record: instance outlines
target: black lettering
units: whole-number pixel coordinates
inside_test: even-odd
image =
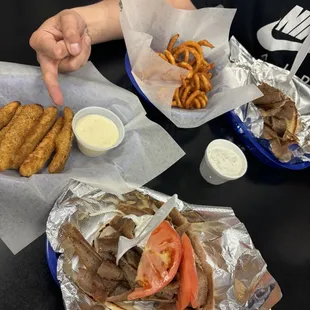
[[[268,54],[263,54],[262,56],[261,54],[261,59],[265,61],[267,61],[268,57]]]
[[[306,84],[309,84],[310,81],[310,77],[305,75],[302,75],[304,76],[300,79]]]

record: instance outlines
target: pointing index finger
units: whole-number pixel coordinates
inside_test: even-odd
[[[61,90],[58,81],[58,66],[60,62],[59,60],[54,60],[45,56],[40,55],[39,57],[38,55],[38,60],[40,64],[44,82],[45,82],[47,88],[50,96],[56,105],[62,105],[63,103],[63,98]]]

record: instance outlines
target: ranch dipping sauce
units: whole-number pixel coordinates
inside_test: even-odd
[[[247,161],[245,156],[242,151],[238,146],[231,142],[227,140],[223,139],[216,139],[209,143],[207,147],[203,158],[200,165],[200,172],[203,178],[209,183],[214,185],[218,185],[241,178],[245,174],[247,170]]]
[[[241,158],[237,153],[230,149],[226,147],[222,146],[215,146],[209,149],[208,148],[207,154],[209,161],[209,162],[213,167],[216,170],[220,173],[225,176],[231,177],[235,177],[239,176],[241,171],[243,167],[243,162]]]
[[[90,114],[83,117],[77,121],[75,128],[76,133],[80,139],[91,146],[102,148],[109,148],[113,146],[118,142],[119,138],[119,131],[116,125],[111,120],[104,116],[95,114]]]

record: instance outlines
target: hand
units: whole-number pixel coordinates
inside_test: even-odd
[[[38,30],[33,33],[30,39],[30,46],[36,51],[38,62],[40,63],[42,74],[50,96],[56,105],[63,105],[63,98],[58,81],[58,71],[63,72],[69,72],[77,70],[83,66],[87,61],[91,52],[91,39],[87,33],[87,28],[86,24],[80,15],[75,10],[65,10],[44,22]]]

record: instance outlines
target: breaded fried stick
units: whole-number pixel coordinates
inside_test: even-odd
[[[45,164],[48,160],[55,149],[56,145],[56,139],[61,130],[63,126],[63,117],[59,117],[53,127],[36,148],[27,158],[20,167],[19,171],[22,176],[29,177],[38,172],[43,168]]]
[[[30,133],[27,137],[24,143],[16,155],[14,156],[12,165],[11,166],[12,169],[19,169],[20,166],[28,156],[28,155],[34,151],[37,146],[51,129],[55,122],[57,117],[57,108],[52,106],[45,108],[42,116],[37,124],[33,128]]]
[[[37,104],[28,104],[30,105],[25,105],[14,121],[11,127],[6,134],[1,143],[0,148],[0,171],[5,171],[3,170],[9,169],[12,162],[13,157],[17,152],[25,140],[30,131],[35,124],[43,113],[43,107]]]
[[[3,128],[0,130],[0,144],[3,139],[5,135],[12,126],[14,123],[16,118],[23,108],[24,107],[20,105],[16,111],[16,112],[11,120],[8,125],[7,125]]]
[[[72,122],[74,114],[70,108],[66,107],[64,109],[64,125],[56,141],[56,152],[51,163],[50,164],[48,169],[50,173],[58,173],[62,172],[64,168],[70,154],[72,146],[73,137]]]
[[[0,111],[0,129],[1,129],[7,125],[8,125],[11,120],[16,112],[19,106],[20,106],[20,102],[16,101],[12,102],[11,102],[4,106]]]

